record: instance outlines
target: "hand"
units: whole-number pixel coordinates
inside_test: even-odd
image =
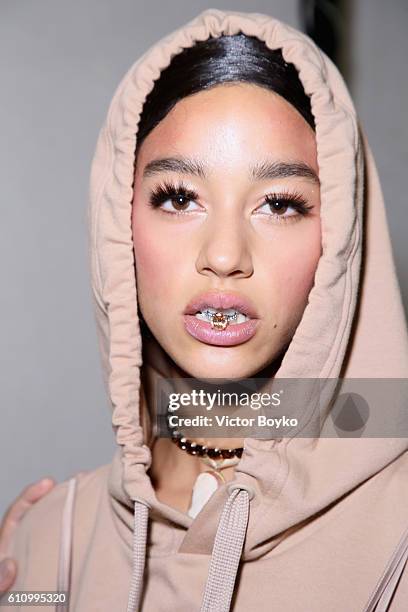
[[[52,478],[46,478],[26,487],[12,504],[8,508],[0,524],[0,595],[6,591],[10,590],[16,579],[17,573],[17,564],[14,559],[7,557],[13,534],[22,518],[29,508],[50,491],[56,484]]]

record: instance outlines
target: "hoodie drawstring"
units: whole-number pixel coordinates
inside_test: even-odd
[[[149,508],[143,500],[135,500],[134,507],[134,520],[132,558],[132,575],[128,601],[127,612],[137,612],[139,609],[143,585],[143,581],[146,553],[146,547],[148,526]]]
[[[402,536],[400,541],[396,548],[370,598],[363,612],[387,612],[392,599],[398,585],[400,579],[408,560],[408,528]]]
[[[69,610],[69,601],[71,577],[71,564],[73,540],[74,508],[77,489],[77,480],[75,476],[68,481],[67,493],[62,514],[60,538],[59,560],[57,582],[57,593],[67,593],[68,598],[68,602],[58,602],[55,607],[56,611]]]
[[[201,607],[201,612],[225,612],[229,611],[246,532],[249,514],[249,502],[253,495],[253,491],[243,485],[232,484],[227,490],[230,494],[222,513],[215,538],[208,576]],[[133,563],[131,583],[128,602],[127,612],[138,612],[143,588],[143,578],[145,562],[148,520],[148,508],[144,500],[135,500],[134,508]]]
[[[249,502],[253,495],[252,490],[244,488],[239,485],[233,485],[229,488],[230,494],[224,507],[215,538],[208,576],[200,612],[229,612],[237,573],[246,533],[249,514]]]

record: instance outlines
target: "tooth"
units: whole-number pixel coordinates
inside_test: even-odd
[[[248,318],[246,315],[239,313],[238,314],[237,318],[235,322],[238,323],[242,323],[249,319]]]
[[[220,310],[223,314],[234,315],[234,314],[240,312],[235,309],[231,308],[230,309]]]
[[[233,308],[225,309],[217,309],[210,307],[209,307],[204,310],[200,312],[208,312],[214,314],[218,312],[220,312],[227,315],[234,315],[235,313],[239,313],[239,311]]]
[[[204,312],[197,312],[195,316],[197,318],[204,321],[211,321],[211,314],[215,314],[217,312],[221,312],[227,315],[236,315],[235,319],[229,319],[229,325],[232,325],[246,322],[250,318],[235,309],[224,309],[226,310],[210,308],[211,307],[206,308]],[[206,314],[203,313],[208,313],[208,317]]]

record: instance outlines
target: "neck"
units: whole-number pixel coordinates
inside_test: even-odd
[[[157,378],[179,379],[183,391],[187,391],[186,384],[191,375],[181,369],[167,354],[151,334],[147,331],[143,337],[143,364],[141,374],[142,391],[141,396],[141,416],[147,442],[151,448],[152,454],[152,463],[150,469],[150,474],[153,485],[159,498],[174,506],[186,511],[190,502],[191,491],[198,475],[210,469],[198,456],[192,455],[181,449],[169,438],[159,437],[154,437],[152,424],[156,402],[155,393]],[[233,448],[244,447],[244,438],[189,438],[189,440],[211,447],[224,448]],[[272,378],[280,364],[280,360],[274,362],[255,376],[262,378]],[[226,482],[234,477],[234,466],[222,468],[222,474]]]

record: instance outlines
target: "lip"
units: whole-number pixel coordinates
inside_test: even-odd
[[[199,295],[191,300],[185,309],[183,315],[194,315],[198,312],[207,308],[222,309],[227,309],[234,308],[251,319],[258,319],[257,313],[251,301],[246,297],[238,293],[210,291]]]
[[[239,294],[215,292],[214,291],[202,294],[191,300],[184,311],[183,315],[184,325],[187,332],[196,339],[206,344],[217,346],[236,346],[244,343],[251,339],[256,332],[259,321],[257,313],[249,299]],[[234,308],[249,317],[249,320],[242,323],[227,326],[225,330],[218,330],[213,328],[209,322],[195,318],[196,313],[207,308],[222,309]]]

